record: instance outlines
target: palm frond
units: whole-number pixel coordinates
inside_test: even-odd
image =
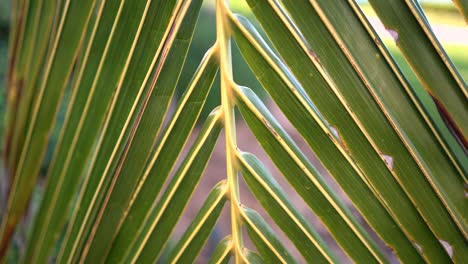
[[[214,0],[216,40],[205,54],[188,85],[179,82],[188,55],[200,10],[205,7],[202,0],[64,0],[15,0],[12,5],[10,41],[4,162],[9,201],[2,216],[0,259],[5,258],[18,225],[26,211],[36,184],[41,186],[40,168],[60,106],[65,101],[66,115],[46,178],[44,193],[30,233],[21,259],[24,263],[53,261],[60,262],[190,263],[199,260],[202,252],[211,251],[204,259],[210,263],[262,263],[339,262],[343,260],[330,239],[353,261],[360,263],[390,263],[393,255],[405,263],[459,263],[468,258],[468,233],[466,193],[468,162],[466,138],[467,84],[432,31],[422,8],[414,1],[369,1],[421,83],[421,87],[411,84],[355,1],[301,0],[245,0],[255,19],[234,13],[225,0]],[[252,73],[305,143],[302,147],[272,111],[272,105],[234,78],[231,47],[235,43]],[[188,208],[202,180],[209,163],[215,161],[222,146],[226,169],[212,186],[202,186],[205,191],[200,208]],[[241,121],[251,133],[269,159],[262,159],[237,141]],[[220,103],[206,119],[202,113],[218,76]],[[220,240],[214,235],[220,220],[228,222],[227,236]],[[327,230],[325,234],[309,221],[308,212],[315,214]],[[330,185],[336,182],[359,213],[352,212],[345,198]],[[186,226],[180,225],[187,210],[196,212]],[[466,1],[454,1],[460,12],[466,17]],[[306,206],[299,208],[291,196],[299,196]],[[265,164],[271,161],[279,172],[274,174]],[[319,160],[313,162],[306,152],[312,150]],[[244,192],[252,194],[253,202],[244,198]],[[72,93],[67,103],[64,93]],[[208,244],[217,245],[208,251]]]

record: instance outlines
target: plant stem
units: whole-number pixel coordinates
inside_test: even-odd
[[[230,196],[231,220],[232,229],[233,247],[235,258],[235,263],[241,263],[243,242],[241,226],[242,226],[239,215],[239,195],[238,174],[237,167],[235,163],[236,143],[236,132],[234,106],[234,98],[232,95],[232,88],[234,84],[232,70],[231,53],[230,36],[226,17],[227,8],[225,0],[216,0],[216,7],[217,44],[219,48],[219,53],[221,84],[221,99],[222,109],[224,116],[225,131],[226,151],[226,156],[227,176]]]

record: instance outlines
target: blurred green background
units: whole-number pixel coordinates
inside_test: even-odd
[[[0,136],[4,135],[3,134],[4,123],[3,121],[5,109],[5,77],[7,66],[8,41],[8,35],[10,8],[10,0],[0,0]]]

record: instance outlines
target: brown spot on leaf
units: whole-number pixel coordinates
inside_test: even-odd
[[[4,262],[2,261],[6,258],[6,254],[8,247],[9,249],[9,244],[10,244],[14,229],[14,226],[7,226],[4,233],[3,232],[3,237],[1,238],[0,247],[0,262]]]
[[[453,119],[450,114],[442,103],[434,96],[429,92],[429,94],[434,102],[441,117],[444,122],[449,129],[452,134],[455,138],[457,142],[462,148],[464,150],[465,154],[468,154],[468,143],[461,130]]]

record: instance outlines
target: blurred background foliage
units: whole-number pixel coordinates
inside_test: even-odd
[[[8,41],[8,35],[10,7],[10,0],[0,0],[0,120],[2,120],[0,123],[0,136],[4,135],[3,134],[4,123],[3,120],[5,110],[5,81],[4,83],[7,66]]]

